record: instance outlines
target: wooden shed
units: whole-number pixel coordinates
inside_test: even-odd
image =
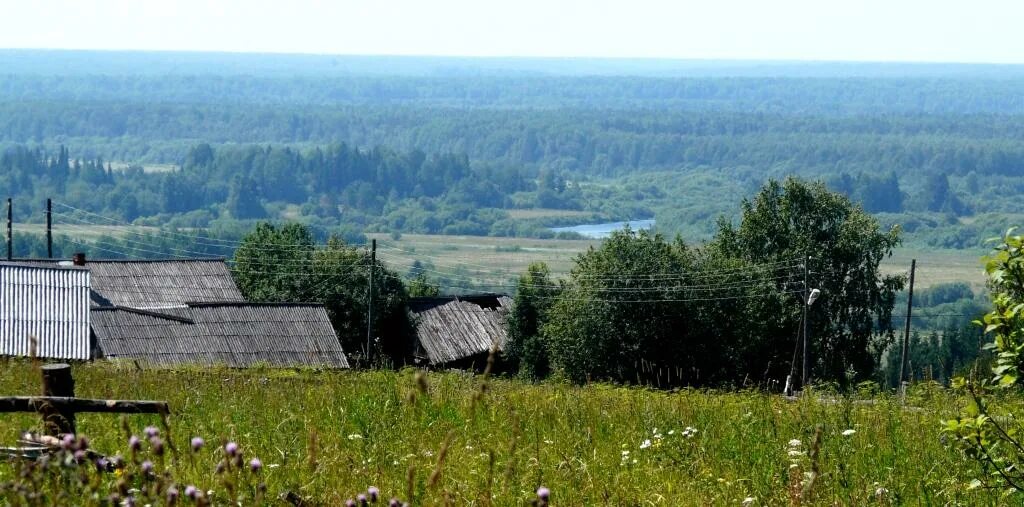
[[[416,360],[435,366],[481,369],[485,364],[492,346],[496,345],[499,351],[503,350],[507,340],[506,319],[513,300],[508,295],[494,294],[482,295],[412,298],[409,302],[409,307],[416,320]]]

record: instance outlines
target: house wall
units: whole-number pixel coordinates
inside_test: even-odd
[[[48,268],[7,265],[0,265],[0,355],[28,357],[33,354],[41,358],[90,360],[91,345],[90,332],[90,282],[89,271],[82,269]]]

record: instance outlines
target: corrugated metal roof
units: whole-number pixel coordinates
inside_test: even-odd
[[[311,304],[224,303],[194,303],[186,306],[147,311],[120,307],[93,308],[93,329],[98,345],[104,356],[138,359],[153,365],[172,365],[184,363],[246,367],[260,363],[272,366],[319,366],[348,369],[349,364],[323,306]]]
[[[92,305],[97,306],[123,306],[137,308],[154,308],[179,305],[193,301],[220,302],[245,302],[233,279],[229,268],[223,259],[174,259],[170,260],[88,260],[85,266],[92,274],[91,280],[93,292]],[[14,264],[25,265],[55,265],[58,260],[17,260]]]
[[[432,364],[439,365],[489,352],[493,344],[497,343],[499,350],[503,350],[507,339],[506,317],[512,303],[511,297],[502,295],[477,295],[457,297],[412,298],[409,302],[410,309],[416,316],[418,341]]]
[[[33,354],[38,357],[56,359],[89,359],[91,350],[90,331],[90,274],[88,270],[19,265],[0,262],[0,355],[29,356]]]

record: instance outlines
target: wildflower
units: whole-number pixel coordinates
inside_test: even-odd
[[[148,460],[146,460],[141,464],[141,468],[144,473],[148,475],[149,474],[153,472],[153,470],[154,466],[152,462]]]
[[[122,506],[127,507],[133,507],[137,504],[133,496],[127,496],[121,503]]]
[[[879,487],[875,490],[875,494],[876,498],[880,501],[883,500],[888,493],[887,489],[883,487]]]
[[[191,447],[194,452],[198,452],[205,444],[204,440],[200,437],[196,436],[191,439]]]
[[[151,446],[153,453],[159,456],[163,454],[164,450],[164,444],[163,440],[158,437],[152,437],[150,441]]]
[[[236,442],[229,442],[224,446],[224,450],[227,455],[233,457],[237,455],[239,451],[239,448]]]
[[[357,495],[356,499],[360,507],[365,507],[367,504],[367,495],[361,493]]]
[[[152,426],[147,426],[144,430],[144,434],[149,438],[153,438],[159,435],[159,431],[156,427]]]
[[[550,490],[546,487],[542,486],[538,488],[536,493],[539,499],[544,502],[548,502],[550,495]]]
[[[800,440],[796,439],[793,439],[788,442],[788,446],[791,447],[799,447],[803,444]]]
[[[168,488],[166,492],[168,503],[171,504],[175,503],[179,495],[179,490],[173,485]]]
[[[851,436],[856,433],[856,430],[852,429],[846,429],[848,430],[844,430],[842,433],[843,436]]]
[[[76,462],[80,463],[85,459],[86,455],[85,451],[81,450],[76,450],[73,455],[73,457]]]
[[[754,503],[755,499],[754,497],[746,497],[740,504],[744,507],[749,507]]]
[[[359,440],[364,438],[362,435],[358,434],[352,434],[348,435],[348,437],[349,440]]]
[[[389,507],[399,507],[400,505],[400,503],[398,499],[396,498],[392,498],[389,503]]]
[[[226,469],[226,465],[225,461],[222,461],[218,462],[215,468],[215,473],[219,475],[220,474],[224,473]]]
[[[545,444],[550,445],[554,444],[554,442],[552,440],[546,439],[544,441]]]
[[[184,494],[187,497],[194,500],[199,497],[199,492],[197,488],[191,485],[186,486]]]
[[[70,434],[64,434],[60,442],[60,447],[65,450],[71,449],[74,445],[75,439],[74,435]]]
[[[650,439],[646,439],[640,444],[640,449],[645,449],[651,447],[652,444]]]
[[[98,472],[103,472],[107,470],[110,466],[110,462],[106,459],[101,457],[95,461],[95,465]]]
[[[262,463],[259,459],[254,457],[249,463],[250,467],[251,472],[259,472],[262,468]]]
[[[131,435],[128,441],[129,448],[134,452],[140,450],[141,446],[141,441],[136,435]]]
[[[788,451],[788,455],[791,457],[797,457],[802,456],[805,454],[801,451],[797,450],[792,450],[792,449]]]
[[[372,486],[368,488],[367,493],[369,497],[371,502],[375,502],[378,500],[379,496],[379,489],[376,487]]]
[[[355,500],[351,499],[347,499],[349,500],[346,500],[345,505],[347,507],[356,507],[356,503]]]
[[[674,429],[668,431],[668,435],[674,435],[675,431]]]

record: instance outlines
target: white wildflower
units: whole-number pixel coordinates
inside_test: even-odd
[[[357,440],[365,438],[362,435],[358,434],[351,434],[346,437],[350,440]]]
[[[883,500],[888,493],[888,491],[886,488],[882,487],[878,487],[875,491],[875,495],[878,500]]]
[[[793,439],[788,442],[788,446],[791,447],[799,447],[803,444],[802,443],[799,439]]]
[[[787,454],[791,457],[799,457],[804,455],[805,454],[801,451],[797,450],[789,450]]]
[[[856,433],[856,430],[852,429],[846,429],[848,430],[844,430],[842,433],[843,436],[850,436]]]
[[[673,435],[675,432],[675,430],[669,430],[668,433],[668,435]]]
[[[645,439],[640,445],[640,449],[645,449],[651,447],[652,443],[650,439]]]
[[[744,507],[749,507],[754,503],[755,499],[754,497],[746,497],[740,504]]]
[[[542,442],[549,445],[553,444],[555,443],[551,440],[546,439]]]

